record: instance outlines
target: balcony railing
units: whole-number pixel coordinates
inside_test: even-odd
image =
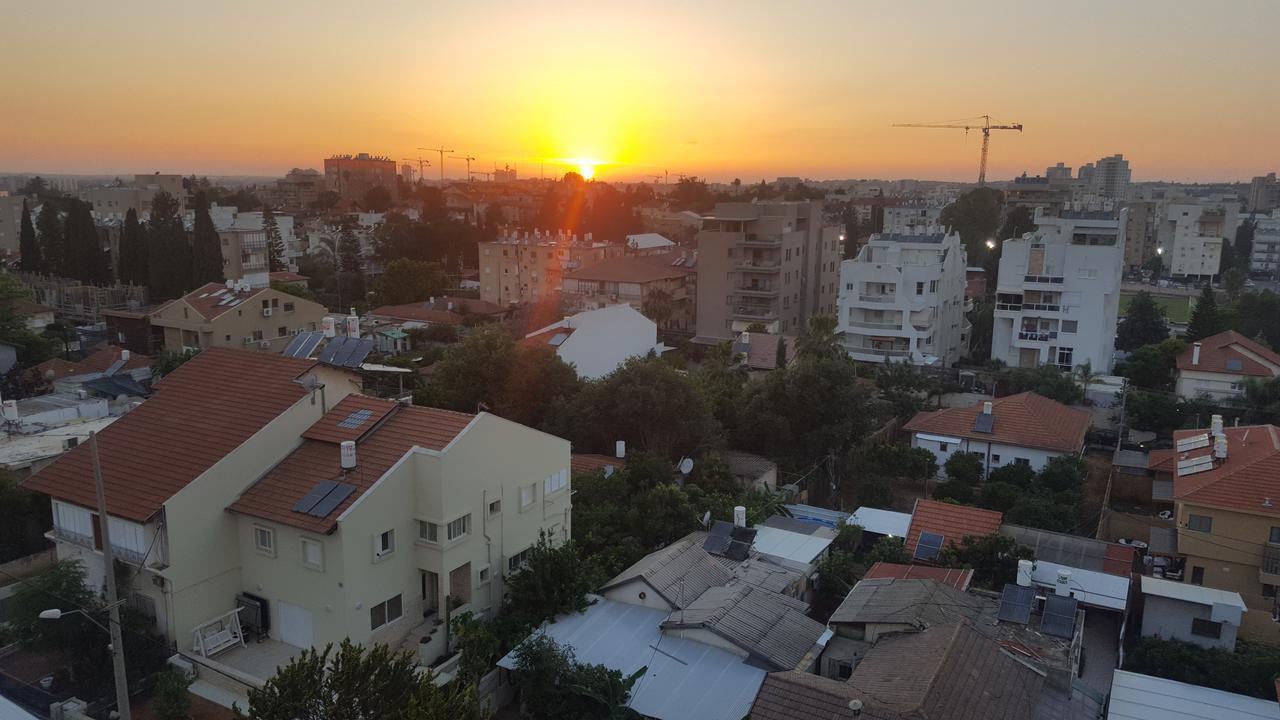
[[[896,302],[896,294],[876,294],[870,295],[860,294],[858,297],[860,302],[882,303],[891,304]]]
[[[1058,335],[1058,331],[1036,332],[1019,331],[1018,336],[1018,340],[1037,341],[1045,342],[1057,339]]]
[[[736,306],[733,313],[735,317],[751,319],[776,319],[778,314],[776,310],[771,308],[765,307]]]
[[[744,235],[743,244],[754,246],[762,246],[775,247],[780,246],[782,242],[782,238],[778,236],[763,236],[753,233],[748,233]]]
[[[903,325],[899,322],[890,323],[856,320],[849,320],[847,323],[848,326],[861,328],[885,330],[901,330]]]
[[[910,349],[882,349],[860,346],[846,346],[847,351],[851,353],[876,356],[881,357],[908,357],[912,354]]]
[[[734,286],[733,290],[738,293],[758,295],[760,296],[776,294],[778,292],[776,288],[765,286],[739,285],[741,286]]]
[[[743,271],[766,272],[776,272],[780,270],[780,263],[774,262],[773,263],[739,260],[734,262],[734,268]]]
[[[1276,576],[1280,576],[1280,546],[1268,544],[1263,546],[1263,552],[1260,567],[1260,571],[1265,574]]]
[[[1064,276],[1042,276],[1026,275],[1023,282],[1030,283],[1053,284],[1064,284]]]

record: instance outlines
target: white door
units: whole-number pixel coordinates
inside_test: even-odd
[[[312,613],[308,609],[282,601],[277,601],[277,620],[280,639],[285,643],[304,649],[311,648],[313,644],[313,636]]]

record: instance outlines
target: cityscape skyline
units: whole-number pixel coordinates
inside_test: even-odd
[[[374,9],[280,3],[242,13],[140,2],[116,6],[85,6],[72,17],[37,4],[18,7],[0,37],[19,57],[41,57],[41,38],[60,36],[60,53],[5,73],[16,97],[39,98],[8,118],[15,141],[0,147],[0,171],[93,174],[149,170],[217,175],[277,175],[343,151],[387,154],[399,162],[431,144],[453,148],[482,168],[496,165],[571,167],[566,158],[593,160],[603,180],[636,180],[666,172],[748,182],[787,174],[819,179],[892,178],[968,181],[976,180],[980,133],[891,127],[894,123],[937,122],[987,113],[1027,129],[993,136],[989,176],[997,181],[1062,162],[1075,166],[1120,151],[1131,161],[1136,181],[1242,181],[1266,171],[1280,144],[1268,127],[1280,101],[1251,85],[1247,68],[1266,65],[1266,29],[1280,18],[1280,6],[1262,2],[1233,2],[1234,15],[1187,2],[1077,8],[1071,15],[1005,2],[982,14],[965,10],[814,2],[796,10],[755,3],[738,13],[722,2],[667,9],[504,3],[474,9],[465,5],[393,3]],[[462,160],[447,160],[447,175],[463,177]]]

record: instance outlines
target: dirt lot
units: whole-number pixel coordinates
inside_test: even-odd
[[[237,716],[230,710],[197,696],[192,695],[190,720],[236,720]],[[151,698],[143,700],[135,700],[132,710],[135,720],[157,720],[158,718],[153,708]]]

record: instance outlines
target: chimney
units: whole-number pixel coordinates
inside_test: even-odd
[[[1201,349],[1201,344],[1202,343],[1198,342],[1193,343],[1191,364],[1194,366],[1199,364]]]
[[[349,440],[340,442],[340,450],[341,468],[344,470],[351,470],[357,467],[357,461],[356,442]]]
[[[1070,591],[1071,571],[1067,569],[1058,569],[1055,586],[1055,594],[1059,596],[1070,597]]]
[[[993,405],[991,401],[984,401],[983,405],[982,414],[987,415],[991,415],[993,412]]]
[[[735,527],[745,528],[747,524],[746,508],[743,506],[735,506],[733,509],[733,522]]]
[[[624,440],[617,440],[615,443],[615,456],[620,459],[625,458],[625,451],[626,449]]]

